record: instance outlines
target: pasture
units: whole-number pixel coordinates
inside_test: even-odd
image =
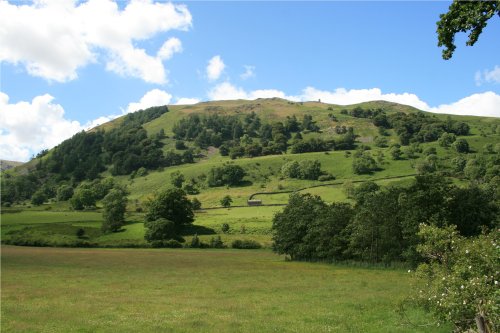
[[[407,295],[409,284],[409,273],[399,270],[357,268],[324,264],[289,262],[267,250],[248,250],[140,249],[80,249],[38,248],[3,246],[1,255],[2,263],[1,302],[2,332],[417,332],[450,332],[450,327],[411,326],[396,313],[397,303]],[[424,324],[431,320],[421,312],[412,309],[408,314],[413,323]]]

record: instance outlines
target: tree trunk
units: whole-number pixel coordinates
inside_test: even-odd
[[[475,319],[478,330],[479,333],[490,333],[490,330],[489,330],[484,318],[481,314],[477,314],[479,315],[476,315]]]

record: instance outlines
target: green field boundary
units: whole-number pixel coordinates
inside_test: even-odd
[[[339,181],[328,183],[314,185],[293,190],[278,191],[268,192],[258,192],[254,193],[249,196],[248,200],[252,200],[253,197],[257,195],[267,195],[282,194],[298,192],[309,189],[313,188],[330,186],[341,185],[347,180],[342,180],[344,181]],[[360,183],[370,181],[375,181],[391,179],[398,179],[410,177],[417,175],[415,174],[407,174],[409,175],[390,176],[388,177],[359,180],[352,180],[352,183]],[[260,207],[258,206],[242,206],[245,207]],[[273,204],[269,205],[259,205],[262,206],[272,206]],[[283,204],[278,204],[281,205]]]

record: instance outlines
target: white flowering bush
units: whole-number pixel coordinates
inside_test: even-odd
[[[500,327],[500,293],[499,284],[500,256],[499,229],[473,238],[465,238],[460,236],[454,226],[442,228],[421,224],[419,232],[422,242],[416,249],[427,261],[419,266],[416,271],[417,287],[413,297],[414,301],[432,313],[440,323],[448,322],[454,325],[456,331],[463,331],[496,332]]]

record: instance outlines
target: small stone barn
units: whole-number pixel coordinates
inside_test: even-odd
[[[258,206],[262,205],[262,200],[258,199],[251,199],[247,200],[248,207],[249,206]]]

